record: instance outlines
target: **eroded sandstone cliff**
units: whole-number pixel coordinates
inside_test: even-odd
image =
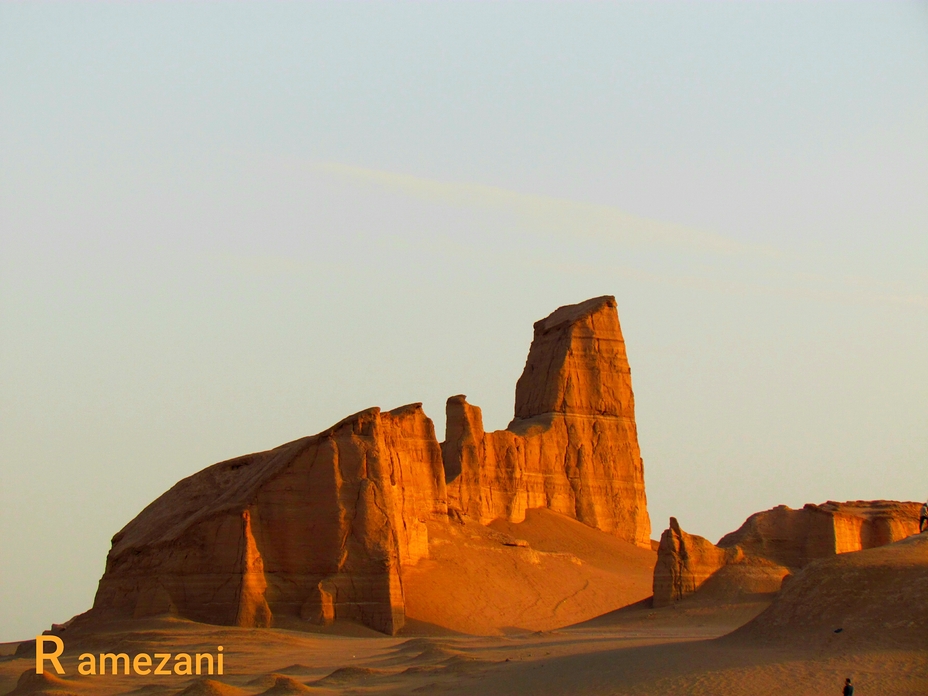
[[[449,505],[485,523],[500,518],[520,522],[528,508],[549,508],[643,547],[650,546],[650,528],[636,427],[629,365],[613,297],[603,297],[560,309],[534,325],[534,337],[523,374],[517,383],[515,417],[506,430],[484,433],[480,409],[467,403],[463,395],[449,398],[446,409],[446,437],[442,450],[448,481]]]
[[[432,422],[417,403],[384,413],[375,407],[350,417],[323,432],[268,451],[216,464],[180,482],[152,503],[115,536],[91,611],[94,616],[140,617],[168,613],[204,622],[259,627],[295,621],[326,624],[340,618],[356,619],[380,631],[393,634],[405,623],[403,570],[429,555],[428,524],[449,524],[449,512],[485,523],[497,519],[520,522],[529,508],[548,508],[648,549],[650,532],[627,358],[613,298],[603,297],[559,309],[535,325],[535,336],[516,393],[515,418],[507,430],[485,434],[479,408],[467,404],[463,396],[449,398],[446,440],[439,445]]]
[[[94,603],[96,612],[140,616],[170,612],[195,620],[244,626],[270,626],[276,613],[324,621],[337,617],[356,618],[376,629],[392,634],[402,626],[404,615],[400,567],[428,554],[426,519],[446,515],[444,474],[433,426],[418,403],[385,413],[375,408],[354,415],[318,435],[296,441],[270,451],[218,464],[181,481],[150,505],[115,536]]]
[[[654,575],[654,605],[658,607],[671,604],[701,589],[724,584],[728,593],[769,594],[778,591],[783,577],[804,567],[813,561],[843,553],[879,547],[905,538],[918,532],[918,504],[910,502],[880,501],[856,501],[841,503],[830,501],[820,505],[808,504],[798,511],[782,505],[750,516],[739,529],[725,536],[715,545],[701,537],[685,533],[673,517],[662,535]]]

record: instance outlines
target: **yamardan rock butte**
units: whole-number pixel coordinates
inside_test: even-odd
[[[534,336],[522,376],[516,385],[515,417],[506,430],[484,433],[480,410],[458,395],[448,398],[445,442],[438,443],[432,422],[417,403],[386,412],[374,407],[349,417],[327,430],[268,451],[216,464],[174,485],[114,536],[91,615],[139,618],[168,612],[202,622],[267,628],[281,615],[324,624],[343,618],[354,619],[382,632],[396,633],[405,622],[403,569],[428,555],[427,521],[449,523],[466,516],[484,524],[499,518],[519,523],[529,508],[548,508],[641,547],[650,548],[650,528],[636,427],[629,365],[613,297],[605,296],[561,308],[534,325]]]

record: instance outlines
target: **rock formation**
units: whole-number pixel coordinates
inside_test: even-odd
[[[214,465],[182,481],[151,504],[115,536],[93,609],[137,617],[169,612],[199,621],[244,626],[270,626],[276,612],[326,622],[336,617],[355,618],[376,629],[392,634],[402,626],[405,614],[399,568],[428,554],[425,519],[446,514],[444,472],[431,421],[416,404],[385,413],[375,408],[350,417],[322,433],[261,453]]]
[[[890,501],[856,501],[843,503],[829,502],[819,505],[808,504],[798,511],[782,506],[751,515],[739,529],[725,536],[715,545],[701,537],[683,532],[675,518],[671,518],[669,528],[662,533],[654,575],[654,606],[659,607],[676,602],[717,580],[742,593],[761,594],[776,592],[785,576],[802,568],[813,561],[843,553],[878,547],[898,541],[918,531],[918,503]]]
[[[480,411],[461,396],[448,399],[447,441],[439,445],[432,422],[417,403],[387,412],[374,408],[355,414],[321,433],[270,450],[217,464],[181,481],[152,503],[114,537],[91,616],[140,617],[169,613],[208,623],[264,627],[283,619],[326,624],[342,618],[356,619],[381,632],[396,633],[406,620],[402,569],[429,555],[427,522],[448,524],[449,512],[485,523],[498,519],[520,522],[528,508],[549,508],[648,549],[650,532],[628,364],[613,297],[603,297],[560,309],[535,325],[535,336],[516,393],[515,418],[506,431],[484,433]]]
[[[698,590],[715,590],[709,593],[718,598],[729,598],[733,595],[761,595],[776,592],[790,570],[763,557],[746,555],[743,549],[736,545],[725,547],[715,545],[702,537],[684,532],[675,518],[671,518],[669,527],[662,535],[658,549],[658,559],[654,570],[653,593],[653,605],[658,607],[669,605],[694,593]]]
[[[811,562],[789,580],[765,611],[730,636],[732,642],[743,646],[746,640],[759,644],[784,643],[811,647],[818,653],[825,650],[846,651],[855,645],[859,647],[917,650],[928,651],[928,635],[925,630],[928,620],[928,534],[915,534],[898,542],[854,553],[845,553]]]
[[[515,417],[506,430],[485,434],[480,409],[467,403],[463,395],[449,398],[446,409],[446,437],[442,450],[448,485],[449,505],[485,523],[500,518],[515,522],[523,520],[526,508],[549,508],[643,547],[650,547],[650,528],[635,420],[630,371],[613,298],[603,297],[562,308],[534,325],[534,337],[523,374],[517,383]]]

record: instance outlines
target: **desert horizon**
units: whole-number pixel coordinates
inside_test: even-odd
[[[514,419],[505,431],[484,432],[480,409],[458,394],[447,399],[446,434],[440,443],[419,402],[387,411],[366,409],[313,436],[216,464],[176,483],[115,535],[92,608],[28,640],[4,644],[0,653],[0,687],[11,695],[161,693],[221,695],[323,693],[642,693],[753,693],[757,686],[815,694],[845,674],[860,690],[920,694],[928,683],[928,602],[928,513],[919,503],[902,501],[830,501],[797,509],[780,506],[754,514],[717,544],[683,531],[675,517],[657,542],[651,536],[628,360],[613,296],[602,296],[559,308],[533,325],[535,334],[516,392]]]
[[[51,1],[0,3],[0,696],[268,696],[392,694],[674,696],[925,694],[928,688],[928,209],[928,8],[919,0],[715,2],[711,0],[523,2]]]

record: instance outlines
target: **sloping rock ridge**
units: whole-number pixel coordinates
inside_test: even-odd
[[[742,645],[745,640],[762,644],[787,643],[792,646],[803,645],[815,649],[847,650],[854,646],[882,647],[891,649],[928,650],[928,635],[925,630],[928,620],[928,533],[912,535],[898,542],[853,553],[845,553],[811,562],[788,580],[768,608],[753,620],[731,635],[731,640]]]
[[[628,363],[613,297],[603,297],[561,308],[535,325],[535,336],[516,393],[515,418],[506,431],[484,433],[480,411],[459,395],[448,399],[446,441],[438,443],[432,422],[417,403],[386,412],[374,407],[347,418],[323,432],[270,450],[219,463],[175,484],[114,536],[90,616],[137,618],[168,613],[202,622],[265,628],[284,618],[326,624],[338,619],[355,619],[379,631],[394,635],[405,623],[403,570],[429,555],[427,522],[449,523],[452,517],[467,516],[485,524],[497,518],[519,523],[529,508],[549,508],[648,549],[650,532]]]
[[[820,505],[808,504],[798,511],[782,505],[750,516],[739,529],[725,536],[715,545],[701,537],[683,532],[675,518],[671,518],[669,528],[663,532],[658,550],[658,559],[654,574],[654,605],[658,607],[674,603],[702,588],[709,589],[726,584],[730,591],[748,594],[768,594],[778,591],[784,577],[799,570],[813,561],[849,552],[879,547],[896,542],[918,532],[918,503],[889,501],[855,501],[840,503],[830,501]]]

